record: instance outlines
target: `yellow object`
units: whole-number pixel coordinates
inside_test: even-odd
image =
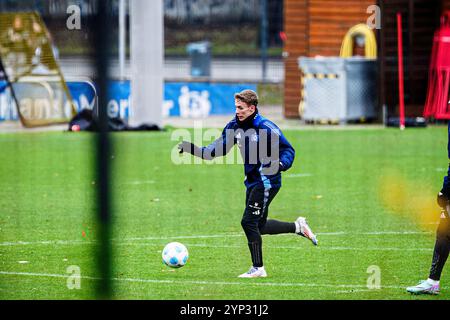
[[[365,24],[360,23],[356,25],[349,29],[349,30],[345,36],[341,46],[340,55],[342,57],[351,57],[353,54],[353,43],[354,37],[360,35],[364,36],[365,40],[365,58],[377,58],[377,47],[375,35],[373,31]]]

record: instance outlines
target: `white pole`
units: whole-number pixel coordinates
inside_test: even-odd
[[[125,56],[125,0],[119,0],[119,54],[119,74],[120,80],[124,80],[125,74],[124,76]]]
[[[131,103],[129,125],[136,126],[143,124],[155,124],[161,127],[162,123],[163,93],[163,87],[164,81],[163,74],[164,68],[163,5],[163,0],[130,0],[131,29],[131,37],[130,41],[131,45]]]

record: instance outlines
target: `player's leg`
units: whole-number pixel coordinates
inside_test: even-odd
[[[264,198],[265,202],[263,204],[262,209],[263,213],[258,225],[261,235],[269,234],[272,235],[288,233],[295,233],[296,227],[294,222],[289,222],[281,221],[273,219],[268,219],[269,206],[272,201],[275,197],[279,190],[279,188],[265,188],[264,191]]]
[[[239,276],[240,277],[263,277],[267,276],[263,266],[262,245],[262,240],[259,228],[259,223],[263,213],[263,206],[265,193],[263,187],[255,186],[247,191],[247,197],[246,206],[241,223],[243,229],[246,235],[248,242],[248,246],[251,254],[252,264],[252,268],[246,273]]]
[[[441,276],[442,271],[448,257],[450,249],[450,225],[448,216],[444,215],[440,218],[440,222],[437,230],[436,239],[433,256],[432,263],[430,270],[429,278],[436,281],[439,281]]]
[[[294,222],[288,222],[280,221],[273,219],[269,219],[265,224],[260,231],[262,235],[268,234],[273,235],[287,233],[294,233],[310,240],[314,245],[318,245],[318,241],[316,235],[312,231],[304,217],[300,217]]]
[[[311,240],[314,245],[318,244],[317,238],[307,223],[305,217],[300,217],[294,222],[289,222],[281,221],[273,219],[268,219],[268,214],[269,206],[271,202],[279,191],[279,188],[271,188],[269,189],[265,189],[265,197],[266,201],[263,206],[263,216],[259,223],[259,227],[261,235],[267,234],[272,235],[288,233],[295,233]]]
[[[298,217],[296,221],[295,220],[296,229],[295,233],[310,240],[313,244],[317,246],[318,245],[318,241],[316,236],[312,231],[310,227],[307,222],[305,217]]]
[[[443,268],[445,264],[449,254],[450,248],[450,227],[449,218],[447,214],[443,213],[441,217],[439,225],[436,234],[436,239],[432,261],[432,264],[430,269],[429,278],[426,280],[420,281],[417,286],[409,287],[408,286],[407,291],[416,294],[438,294],[440,290],[439,282]]]
[[[290,233],[295,233],[296,229],[296,227],[295,222],[289,222],[281,221],[274,219],[268,219],[270,220],[266,220],[265,224],[261,226],[260,231],[262,235],[266,235],[267,234],[272,235]]]

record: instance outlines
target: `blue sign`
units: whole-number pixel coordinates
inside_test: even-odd
[[[239,84],[196,82],[166,82],[164,88],[163,117],[174,116],[186,118],[202,118],[212,115],[231,115],[235,113],[234,98],[234,94],[245,89],[250,89],[256,91],[256,84],[251,84],[245,83]],[[127,120],[130,114],[130,104],[131,100],[130,89],[130,81],[112,81],[109,83],[108,98],[108,114],[112,119],[117,117]],[[85,81],[74,81],[66,83],[70,92],[77,111],[84,109],[93,109],[96,102],[96,88],[92,83]],[[15,104],[8,90],[2,90],[0,93],[0,121],[5,120],[18,120]],[[0,88],[4,89],[6,82],[0,80]]]
[[[178,83],[169,82],[165,84],[164,99],[164,103],[163,116],[179,116],[185,118],[199,118],[206,117],[210,115],[230,115],[235,113],[234,94],[245,89],[250,89],[256,91],[256,84],[236,84],[189,82],[184,82]]]
[[[96,89],[93,85],[87,82],[81,81],[75,82],[67,82],[67,86],[71,94],[73,102],[75,106],[77,111],[84,109],[93,109],[95,103]]]
[[[0,121],[7,120],[19,120],[18,116],[17,111],[14,100],[10,93],[10,92],[9,88],[7,91],[7,82],[5,81],[0,81]]]
[[[109,84],[107,100],[108,99],[107,109],[109,117],[116,118],[128,119],[129,113],[130,89],[129,81],[111,81]],[[85,81],[78,82],[67,82],[67,85],[70,92],[77,111],[84,109],[93,109],[96,103],[95,99],[97,90],[93,84]]]
[[[111,81],[109,84],[107,99],[108,99],[108,106],[107,104],[108,116],[111,118],[120,118],[125,120],[128,119],[130,112],[129,113],[130,107],[131,98],[130,91],[130,81]]]

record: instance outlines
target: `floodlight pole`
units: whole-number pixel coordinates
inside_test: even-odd
[[[125,44],[126,40],[125,25],[125,21],[126,11],[125,0],[119,0],[119,40],[118,38],[119,44],[119,51],[118,49],[119,57],[119,74],[120,80],[124,80],[125,76],[125,71],[124,73],[125,65]]]
[[[267,53],[268,41],[267,37],[268,29],[267,6],[267,0],[262,0],[260,6],[261,4],[261,35],[260,33],[261,39],[261,51],[262,73],[262,78],[263,82],[266,82],[267,74]]]

